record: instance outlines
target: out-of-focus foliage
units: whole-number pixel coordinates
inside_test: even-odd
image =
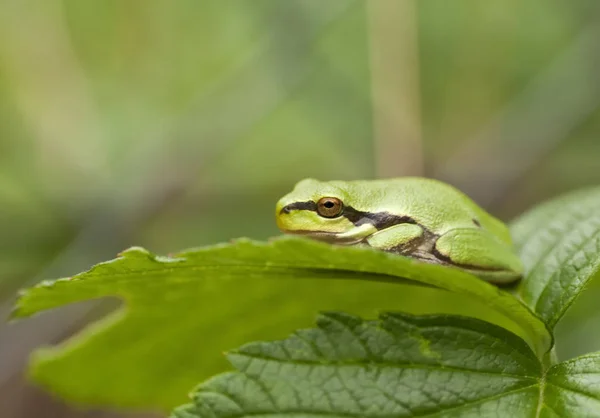
[[[299,178],[309,176],[350,178],[372,176],[369,81],[363,4],[348,0],[287,2],[261,0],[225,6],[218,2],[155,3],[151,5],[117,2],[92,4],[47,2],[34,9],[19,3],[1,5],[2,102],[2,158],[3,235],[19,238],[1,241],[15,255],[5,257],[13,264],[22,258],[22,263],[1,272],[2,281],[36,274],[30,257],[42,261],[61,249],[67,240],[95,219],[96,213],[113,213],[119,224],[129,224],[131,214],[143,213],[151,224],[132,227],[126,242],[144,241],[163,250],[206,243],[241,234],[264,237],[276,233],[271,217],[273,200]]]

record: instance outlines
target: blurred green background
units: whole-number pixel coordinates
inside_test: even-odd
[[[72,0],[20,1],[0,1],[0,315],[7,316],[18,289],[44,279],[73,274],[134,244],[162,253],[247,236],[261,240],[278,233],[273,220],[274,202],[301,178],[348,179],[411,175],[431,176],[454,184],[505,221],[546,198],[586,185],[600,184],[600,4],[596,1],[507,0],[482,2],[477,0],[354,0],[122,1],[84,2]],[[77,306],[14,325],[0,324],[0,414],[3,418],[58,417],[117,417],[115,412],[74,410],[25,383],[22,372],[28,354],[34,346],[61,341],[105,308],[92,304]],[[600,348],[600,312],[595,303],[599,294],[593,287],[560,326],[559,354],[564,358]]]

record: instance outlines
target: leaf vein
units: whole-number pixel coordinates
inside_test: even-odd
[[[458,372],[470,374],[499,376],[527,380],[533,380],[537,381],[540,377],[525,375],[520,375],[502,372],[498,372],[486,370],[476,370],[447,365],[437,364],[395,363],[367,360],[363,361],[359,360],[352,360],[319,362],[315,361],[294,359],[293,362],[295,364],[308,366],[337,367],[359,367],[371,365],[375,365],[392,369],[413,369],[438,370],[448,372]],[[264,361],[284,363],[289,363],[289,361],[253,353],[238,352],[237,354],[241,356],[259,359]]]

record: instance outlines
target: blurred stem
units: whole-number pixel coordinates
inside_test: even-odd
[[[378,177],[386,177],[423,174],[423,161],[421,135],[418,46],[416,4],[416,0],[368,0],[367,11],[369,27],[369,38],[375,157],[376,173]]]

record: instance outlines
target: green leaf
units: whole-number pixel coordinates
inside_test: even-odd
[[[453,316],[416,316],[394,313],[383,314],[379,321],[365,321],[347,314],[330,313],[319,316],[318,328],[299,331],[283,341],[249,344],[228,354],[228,359],[238,371],[219,375],[198,386],[192,395],[193,403],[176,409],[171,418],[312,417],[359,417],[363,418],[414,417],[505,417],[519,418],[600,416],[600,354],[590,355],[554,366],[544,375],[540,362],[524,342],[504,329],[475,319]]]
[[[592,188],[571,193],[550,201],[531,210],[512,223],[511,230],[516,245],[525,266],[525,278],[520,285],[519,293],[523,301],[535,311],[552,329],[591,280],[598,275],[600,267],[600,188]]]
[[[544,404],[541,409],[547,414],[539,415],[552,417],[559,416],[586,417],[600,417],[600,353],[591,353],[553,366],[546,375],[544,395]]]
[[[455,313],[480,317],[511,329],[526,338],[540,356],[550,347],[550,338],[543,323],[511,295],[462,271],[423,263],[410,259],[365,248],[333,246],[303,239],[286,238],[267,243],[239,240],[232,244],[196,249],[170,257],[157,257],[140,248],[130,249],[115,260],[101,264],[75,277],[42,284],[26,291],[19,300],[14,315],[22,317],[77,301],[108,296],[118,296],[126,302],[126,308],[116,312],[60,346],[37,351],[32,362],[32,375],[38,382],[68,400],[89,405],[171,408],[185,401],[185,393],[198,382],[228,368],[221,352],[249,341],[284,337],[292,329],[308,326],[317,311],[336,309],[372,317],[379,310],[399,310],[417,313]],[[451,290],[457,294],[407,284],[405,278],[419,284]]]

